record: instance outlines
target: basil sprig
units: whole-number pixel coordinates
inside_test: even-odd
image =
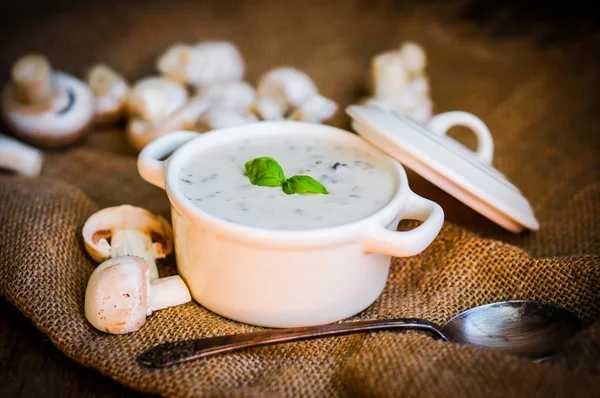
[[[270,157],[260,157],[247,162],[245,165],[246,174],[251,184],[260,186],[277,187],[282,187],[283,192],[287,194],[329,194],[325,187],[313,178],[309,176],[298,175],[286,179],[283,170],[276,160]]]

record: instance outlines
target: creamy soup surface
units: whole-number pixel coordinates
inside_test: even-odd
[[[200,154],[181,169],[179,176],[181,189],[186,198],[203,211],[231,222],[261,228],[283,230],[296,230],[325,228],[344,224],[362,219],[378,211],[390,201],[397,189],[393,171],[386,161],[355,147],[341,145],[337,141],[294,136],[268,137],[242,141],[234,145],[228,144]],[[245,163],[253,159],[266,156],[272,157],[280,164],[287,178],[297,175],[311,176],[325,186],[329,194],[299,194],[287,195],[278,187],[253,186],[245,174]]]

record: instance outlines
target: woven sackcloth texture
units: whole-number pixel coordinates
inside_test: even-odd
[[[381,333],[349,336],[258,348],[159,370],[150,370],[135,364],[135,356],[151,346],[165,341],[251,331],[259,329],[224,319],[193,302],[154,313],[140,331],[127,335],[106,335],[89,326],[82,312],[86,282],[95,265],[82,248],[81,229],[86,218],[102,207],[129,203],[169,217],[169,205],[164,192],[142,181],[137,174],[135,155],[123,139],[122,130],[93,131],[82,146],[45,153],[46,163],[40,179],[0,175],[0,295],[21,311],[69,357],[134,389],[169,396],[428,396],[445,397],[468,396],[600,396],[600,137],[599,58],[576,47],[540,47],[527,39],[493,38],[464,23],[449,23],[444,17],[448,7],[435,3],[404,8],[383,2],[256,2],[111,3],[77,8],[49,19],[36,21],[36,29],[21,29],[0,57],[4,73],[23,50],[44,51],[62,69],[78,73],[82,65],[105,61],[132,79],[152,73],[154,58],[172,42],[214,38],[230,39],[239,45],[248,64],[248,79],[253,82],[267,68],[285,63],[297,66],[313,77],[323,94],[347,106],[362,95],[370,57],[407,39],[418,40],[428,50],[432,96],[438,112],[459,109],[478,114],[489,126],[495,138],[495,166],[517,185],[531,202],[541,225],[539,232],[514,235],[505,231],[410,171],[410,185],[418,193],[441,204],[446,214],[445,225],[434,243],[419,256],[394,260],[387,285],[378,301],[350,320],[419,316],[442,324],[454,314],[476,305],[508,299],[536,299],[567,307],[582,317],[586,327],[552,362],[537,363],[496,352],[484,352],[436,340],[423,333]],[[340,111],[330,123],[348,129],[349,119]],[[160,265],[163,276],[173,272],[173,257]],[[473,137],[460,130],[454,134],[471,146]]]

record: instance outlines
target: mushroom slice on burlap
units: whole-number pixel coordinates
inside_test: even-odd
[[[166,220],[160,216],[156,216],[144,209],[128,205],[123,205],[103,209],[97,212],[86,221],[82,232],[86,251],[96,262],[100,263],[108,259],[123,256],[137,256],[143,258],[148,264],[151,280],[159,277],[155,259],[164,257],[172,251],[172,229]]]

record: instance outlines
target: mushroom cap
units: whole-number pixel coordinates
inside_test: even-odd
[[[22,140],[41,147],[56,148],[72,144],[81,138],[92,120],[94,115],[94,98],[91,90],[86,84],[74,77],[61,72],[55,72],[54,77],[56,84],[59,88],[59,95],[47,106],[29,105],[18,102],[16,98],[15,88],[12,83],[7,85],[2,93],[1,108],[3,118],[13,133]]]
[[[165,77],[153,76],[141,80],[135,83],[129,92],[126,102],[126,110],[129,115],[133,117],[138,117],[147,121],[159,121],[169,116],[187,102],[188,95],[186,87],[182,84]]]
[[[85,316],[94,327],[105,332],[115,334],[124,334],[138,330],[144,325],[149,305],[149,267],[142,258],[133,256],[125,256],[111,259],[104,262],[93,271],[88,282],[85,297]]]
[[[309,76],[301,71],[291,67],[280,67],[270,70],[261,77],[257,86],[257,92],[259,97],[269,97],[279,101],[283,101],[292,107],[297,107],[313,96],[317,94],[317,89],[315,84]]]
[[[144,209],[128,205],[123,205],[103,209],[92,215],[85,223],[82,232],[85,247],[87,252],[96,262],[101,263],[111,257],[111,247],[109,241],[115,230],[134,230],[142,232],[150,236],[153,242],[153,252],[154,258],[163,258],[168,254],[172,252],[172,229],[166,220],[160,216],[156,216]]]

